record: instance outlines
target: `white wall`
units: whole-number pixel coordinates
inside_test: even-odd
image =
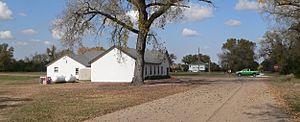
[[[170,63],[166,54],[164,55],[164,59],[160,66],[163,66],[163,74],[161,75],[169,75],[170,73],[169,74],[170,70]],[[168,72],[167,70],[168,68]]]
[[[122,57],[120,59],[120,51],[116,48],[115,48],[109,52],[105,55],[96,61],[91,64],[91,81],[94,82],[131,82],[132,79],[134,74],[135,61],[136,60],[123,53],[121,53]]]
[[[151,76],[163,76],[168,75],[167,72],[167,67],[170,71],[170,64],[166,55],[164,55],[164,58],[161,64],[145,64],[144,73],[144,77]],[[156,67],[155,70],[156,70],[154,75],[154,67]],[[152,70],[152,75],[150,72],[151,68]],[[146,72],[147,69],[147,74]],[[158,69],[159,67],[159,71]]]
[[[79,68],[79,70],[83,68],[87,68],[85,66],[80,63],[79,63],[73,59],[68,56],[64,56],[47,67],[47,77],[62,76],[69,76],[71,75],[76,76],[77,80],[78,79],[78,75],[75,75],[75,68]],[[58,67],[58,72],[54,72],[54,67]]]
[[[189,71],[196,72],[201,71],[205,71],[205,65],[189,65]]]
[[[81,70],[80,68],[79,74],[79,78],[77,79],[84,81],[90,81],[91,79],[91,68],[82,68]]]

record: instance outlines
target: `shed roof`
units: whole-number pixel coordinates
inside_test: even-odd
[[[61,57],[56,60],[51,62],[52,63],[47,64],[47,66],[48,66],[60,59],[65,56],[68,56],[73,59],[79,63],[80,63],[85,66],[88,67],[90,66],[90,63],[89,62],[100,54],[104,53],[106,51],[89,51],[91,52],[87,52],[85,53],[80,55],[76,54],[68,54]]]

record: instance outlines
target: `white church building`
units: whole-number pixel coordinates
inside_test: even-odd
[[[131,82],[134,74],[134,70],[136,57],[136,50],[131,48],[126,48],[122,49],[116,46],[114,46],[105,51],[99,51],[89,52],[82,55],[66,55],[51,63],[47,65],[47,77],[69,76],[71,75],[75,77],[80,80],[91,80],[91,82]],[[164,76],[169,75],[170,67],[170,60],[167,51],[147,50],[144,58],[145,62],[144,71],[144,77],[159,76]]]

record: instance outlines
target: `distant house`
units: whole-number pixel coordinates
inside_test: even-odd
[[[78,55],[72,54],[65,55],[52,62],[47,65],[47,76],[53,78],[53,77],[62,76],[66,77],[67,76],[75,76],[78,80],[79,78],[79,74],[80,70],[87,68],[91,68],[90,67],[89,61],[91,60],[100,54],[104,52],[105,51],[94,51],[92,52],[88,52],[82,55]]]
[[[134,70],[136,58],[136,50],[131,48],[122,49],[118,47],[114,46],[109,49],[105,51],[101,51],[90,53],[86,53],[82,55],[66,55],[51,63],[47,65],[47,77],[65,76],[69,76],[71,75],[76,76],[77,79],[82,80],[90,80],[93,82],[131,82],[134,75]],[[145,60],[144,73],[144,78],[154,76],[162,76],[169,75],[170,67],[170,60],[167,51],[161,52],[163,51],[146,50],[144,60]]]
[[[206,71],[206,64],[200,61],[197,61],[189,64],[189,69],[187,69],[191,72],[202,72]]]
[[[113,46],[105,52],[101,54],[91,61],[91,81],[94,82],[130,82],[132,79],[134,75],[134,69],[135,65],[136,57],[137,54],[135,49],[130,48],[122,49],[115,46]],[[170,62],[167,51],[163,52],[157,51],[146,51],[145,54],[144,61],[145,59],[144,73],[144,77],[155,76],[162,76],[169,75],[170,67]]]

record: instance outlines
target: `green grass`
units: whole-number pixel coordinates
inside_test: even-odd
[[[16,81],[26,80],[30,80],[35,79],[40,77],[34,76],[14,76],[4,75],[0,75],[0,82],[3,81],[14,81],[18,80]]]
[[[171,72],[170,75],[173,76],[222,76],[229,75],[223,72],[209,72],[211,73],[207,72]]]
[[[25,75],[29,75],[40,76],[46,75],[46,72],[0,72],[0,74],[5,74],[3,75],[7,74],[12,75],[10,74],[17,75],[23,75],[21,76]]]
[[[38,84],[39,82],[39,77],[35,76],[14,76],[0,75],[0,85],[18,85],[33,84]]]

